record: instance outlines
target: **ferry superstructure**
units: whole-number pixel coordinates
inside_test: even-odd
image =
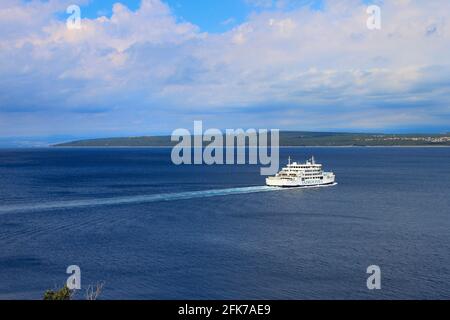
[[[288,165],[279,172],[279,173],[272,177],[267,177],[266,182],[267,186],[278,187],[313,187],[330,185],[334,185],[336,182],[335,174],[332,172],[324,172],[321,164],[316,164],[314,157],[313,157],[304,163],[291,162],[290,156]]]

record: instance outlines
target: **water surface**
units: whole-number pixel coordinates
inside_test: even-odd
[[[44,290],[65,284],[67,266],[74,264],[81,266],[83,286],[100,281],[106,282],[103,298],[127,299],[371,299],[450,298],[450,197],[450,148],[282,148],[281,156],[303,160],[312,155],[327,168],[336,172],[339,185],[328,188],[273,191],[265,186],[257,166],[173,166],[170,161],[170,149],[118,149],[2,149],[0,153],[0,298],[40,299]],[[366,268],[374,263],[382,268],[382,290],[373,292],[366,289]]]

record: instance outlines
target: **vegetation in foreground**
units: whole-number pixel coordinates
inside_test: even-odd
[[[43,300],[52,301],[75,300],[77,292],[78,291],[69,289],[66,284],[65,286],[59,289],[53,290],[47,290],[44,294]],[[93,301],[94,300],[98,300],[102,292],[104,287],[104,283],[98,283],[95,285],[89,285],[86,291],[85,296],[85,300]]]

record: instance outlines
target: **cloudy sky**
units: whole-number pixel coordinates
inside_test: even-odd
[[[387,0],[383,1],[341,0],[320,1],[306,0],[106,0],[2,0],[0,6],[0,138],[19,137],[96,137],[171,133],[174,129],[182,127],[191,128],[194,120],[204,120],[204,126],[222,128],[271,128],[324,131],[408,132],[450,132],[450,0]],[[369,4],[377,4],[381,7],[382,30],[368,30],[366,23],[369,16],[366,11]],[[81,29],[68,29],[66,8],[73,3],[81,7]]]

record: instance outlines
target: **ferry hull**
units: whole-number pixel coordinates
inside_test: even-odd
[[[306,187],[304,188],[311,187],[326,186],[335,184],[335,179],[334,177],[332,178],[326,178],[323,180],[319,182],[320,181],[301,181],[300,179],[296,180],[289,180],[273,178],[267,178],[266,180],[266,184],[267,186],[284,188],[293,188]]]

